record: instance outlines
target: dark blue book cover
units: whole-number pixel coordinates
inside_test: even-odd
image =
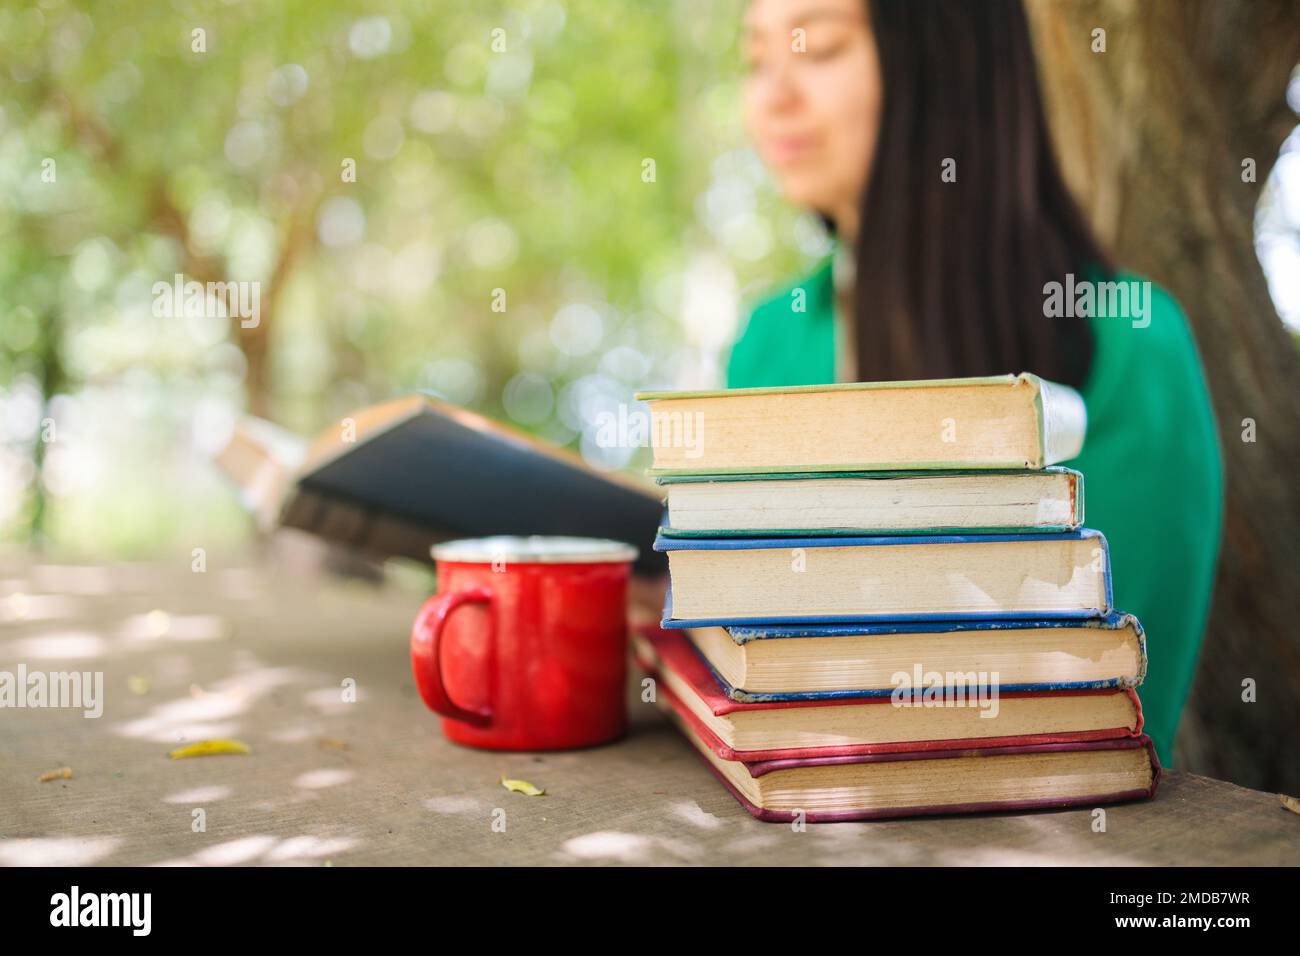
[[[1141,684],[1145,676],[1147,661],[1144,629],[1134,615],[1118,611],[1113,611],[1103,616],[1081,619],[1006,619],[957,621],[832,624],[808,624],[788,626],[746,626],[725,628],[739,646],[753,641],[865,635],[883,635],[1061,628],[1091,628],[1110,631],[1132,626],[1137,638],[1140,663],[1138,673],[1131,679],[1117,677],[1105,680],[1014,683],[998,683],[998,693],[1007,693],[1134,688]],[[704,654],[692,646],[693,650],[708,669],[727,697],[735,701],[748,703],[888,697],[894,688],[778,693],[754,693],[733,686],[720,674]]]
[[[971,612],[949,611],[901,613],[895,612],[842,614],[748,615],[676,617],[673,612],[672,587],[668,592],[662,623],[663,627],[736,626],[753,626],[881,622],[974,621],[978,622],[1059,620],[1074,621],[1105,616],[1113,610],[1113,597],[1109,552],[1105,537],[1099,531],[1084,528],[1074,532],[971,535],[955,535],[771,538],[681,538],[659,533],[653,547],[662,552],[695,551],[793,550],[812,548],[865,548],[952,544],[985,544],[1001,542],[1095,541],[1100,550],[1102,583],[1104,592],[1103,606],[1061,609],[1052,611],[1003,609]]]

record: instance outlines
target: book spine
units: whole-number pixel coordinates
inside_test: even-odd
[[[1075,458],[1082,450],[1087,423],[1086,407],[1081,396],[1074,389],[1034,377],[1038,388],[1036,401],[1040,422],[1041,467]]]

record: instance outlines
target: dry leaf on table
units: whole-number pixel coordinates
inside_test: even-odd
[[[230,754],[246,754],[251,753],[251,749],[245,744],[239,741],[228,739],[213,739],[198,742],[170,751],[168,756],[172,759],[179,759],[191,757]]]
[[[545,794],[545,790],[537,787],[527,781],[514,779],[508,779],[503,776],[500,781],[502,786],[511,791],[521,793],[530,796],[539,796]]]

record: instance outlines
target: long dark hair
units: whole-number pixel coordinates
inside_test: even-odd
[[[878,50],[883,84],[883,109],[872,171],[862,199],[854,299],[858,380],[956,377],[1030,371],[1059,382],[1082,386],[1091,365],[1094,344],[1086,319],[1044,317],[1044,283],[1109,273],[1111,268],[1066,188],[1054,157],[1045,120],[1028,26],[1020,0],[866,0]],[[956,181],[944,181],[943,171],[955,172]]]

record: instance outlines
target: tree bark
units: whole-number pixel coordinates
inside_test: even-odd
[[[1213,608],[1194,687],[1181,727],[1175,759],[1181,767],[1258,788],[1300,793],[1300,623],[1300,500],[1295,469],[1300,460],[1300,353],[1275,311],[1254,246],[1254,217],[1261,189],[1296,118],[1284,101],[1287,82],[1300,57],[1300,3],[1283,0],[1028,0],[1047,105],[1065,175],[1115,261],[1165,286],[1183,306],[1198,342],[1219,424],[1227,480],[1225,525]],[[1256,683],[1257,703],[1243,702],[1243,681]],[[1105,29],[1106,52],[1092,51],[1097,28]],[[1243,439],[1246,418],[1255,422],[1255,442]],[[1254,160],[1254,180],[1243,174],[1245,160]]]

